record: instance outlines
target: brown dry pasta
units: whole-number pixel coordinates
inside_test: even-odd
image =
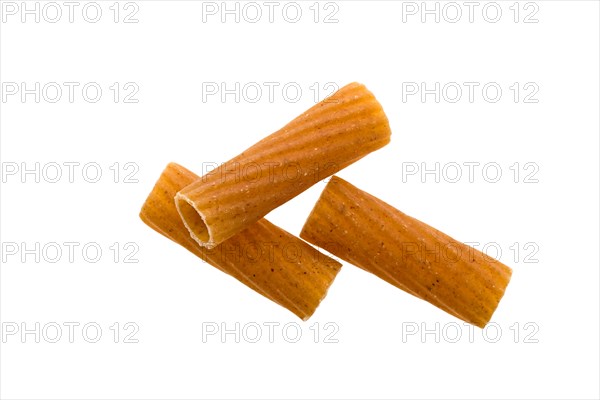
[[[332,177],[305,223],[300,236],[309,242],[353,264],[465,321],[483,328],[489,321],[503,295],[511,277],[512,269],[475,249],[460,242],[422,222],[405,214],[377,198],[336,177]]]
[[[278,131],[260,141],[242,153],[183,189],[175,196],[177,208],[192,237],[200,244],[209,248],[213,247],[253,224],[272,210],[288,201],[313,185],[388,143],[391,135],[388,120],[381,106],[370,91],[363,84],[353,83],[342,88],[327,99],[317,104]]]
[[[209,249],[199,246],[190,236],[175,207],[174,196],[182,188],[197,180],[199,177],[178,164],[171,163],[164,170],[144,204],[139,216],[148,226],[187,249],[208,263],[237,279],[252,289],[291,311],[303,320],[308,319],[314,312],[325,295],[341,267],[340,263],[321,253],[305,242],[263,219],[256,222],[243,231],[213,249]]]

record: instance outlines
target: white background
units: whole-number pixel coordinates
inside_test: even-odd
[[[221,23],[221,3],[140,1],[120,4],[117,24],[111,2],[98,2],[103,14],[96,24],[84,20],[81,1],[69,23],[68,8],[59,2],[63,19],[50,24],[56,10],[47,7],[38,22],[3,2],[1,33],[1,158],[4,175],[1,196],[1,314],[2,326],[0,394],[3,398],[287,398],[291,397],[398,398],[599,398],[598,137],[599,5],[592,1],[571,2],[497,3],[503,14],[495,24],[495,5],[478,4],[469,23],[468,7],[458,2],[463,17],[454,24],[456,6],[439,3],[440,23],[430,14],[421,22],[421,3],[341,1],[329,5],[298,2],[302,15],[296,24],[285,20],[281,1],[269,23],[268,6],[259,1],[262,19],[254,24],[255,11],[239,3],[239,24],[231,14]],[[474,328],[346,263],[322,305],[306,323],[147,228],[138,218],[139,209],[166,163],[173,160],[199,173],[206,162],[223,162],[313,105],[316,86],[322,99],[328,82],[340,85],[361,81],[378,97],[389,118],[393,132],[391,144],[339,173],[341,177],[462,241],[501,248],[501,260],[515,270],[512,280],[488,330]],[[269,219],[296,235],[325,184],[321,183],[270,214]],[[72,104],[65,86],[61,100],[51,104],[54,92],[42,93],[38,104],[33,95],[7,95],[17,85],[77,82]],[[66,166],[58,183],[21,174],[22,165],[33,168],[36,162],[49,173],[53,163],[78,162],[72,184]],[[203,90],[212,82],[242,88],[253,81],[264,89],[261,99],[253,103],[254,92],[209,97]],[[464,88],[461,99],[453,104],[454,93],[407,96],[406,90],[423,82],[429,89],[454,82]],[[52,264],[53,253],[21,257],[22,244],[31,249],[37,242],[63,245],[63,256]],[[207,325],[233,329],[237,323],[247,328],[237,344],[235,335],[202,337]],[[80,170],[85,163],[98,163],[103,175],[97,183],[86,182]],[[81,87],[95,81],[104,91],[95,104],[81,97]],[[97,323],[103,331],[98,343],[89,343],[81,330],[86,323]],[[88,242],[103,249],[99,262],[85,261],[80,250]],[[483,97],[480,89],[489,82],[503,89],[497,103]],[[281,329],[286,322],[301,329],[301,339],[293,344]],[[503,176],[495,184],[481,169],[486,164],[499,165]],[[280,89],[287,84],[303,89],[298,101],[291,89],[286,100]],[[71,263],[63,242],[79,242]],[[257,323],[263,330],[258,344],[248,341]],[[439,162],[441,176],[421,175],[422,167],[434,169]],[[40,323],[39,344],[34,334],[21,335],[21,328],[32,329]],[[464,162],[479,163],[471,183]],[[464,81],[478,83],[471,103]],[[124,97],[137,84],[136,103],[126,103]],[[271,102],[264,82],[278,83]],[[79,323],[70,344],[66,323]],[[266,323],[279,323],[270,344]],[[461,180],[452,184],[456,164],[463,166]],[[124,183],[125,173],[134,171],[138,183]],[[62,337],[54,344],[54,323],[62,327]],[[124,23],[123,18],[134,11],[138,23]],[[121,85],[116,104],[110,85]],[[135,343],[124,343],[136,325]],[[134,264],[124,259],[137,246]],[[115,184],[114,166],[117,161],[121,172]],[[287,19],[294,19],[294,9],[287,6]],[[402,176],[416,165],[420,172]],[[515,102],[515,81],[521,90]],[[120,334],[115,343],[115,322]]]

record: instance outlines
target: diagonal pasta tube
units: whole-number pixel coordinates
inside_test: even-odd
[[[342,88],[327,99],[317,104],[282,128],[254,145],[177,193],[175,198],[177,208],[192,237],[201,245],[210,248],[215,246],[251,225],[271,211],[320,181],[388,143],[391,135],[388,120],[381,106],[363,84],[353,83]]]
[[[301,238],[353,264],[465,321],[483,328],[490,319],[505,291],[512,273],[510,268],[479,251],[458,241],[422,222],[403,213],[377,198],[334,176],[324,190],[302,229]]]
[[[175,207],[174,196],[182,188],[197,180],[198,176],[178,164],[170,163],[162,173],[143,206],[140,215],[142,221],[161,234],[179,244],[206,262],[237,279],[252,289],[291,311],[303,320],[308,319],[315,311],[341,267],[340,263],[323,254],[305,242],[263,219],[255,223],[240,233],[212,249],[201,247],[191,238]]]

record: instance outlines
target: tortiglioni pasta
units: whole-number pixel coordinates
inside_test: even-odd
[[[458,241],[424,223],[405,214],[377,198],[334,176],[324,190],[306,222],[300,236],[304,239],[355,265],[467,322],[483,328],[489,321],[505,291],[512,273],[510,268],[477,250]]]
[[[251,225],[268,213],[318,182],[388,143],[391,135],[388,120],[380,104],[364,85],[353,83],[342,88],[327,99],[317,104],[278,131],[265,138],[242,153],[181,190],[175,197],[177,208],[192,237],[201,245],[210,248],[215,246]]]
[[[182,246],[210,264],[235,278],[257,292],[286,308],[304,320],[308,319],[315,311],[340,269],[341,264],[321,253],[305,242],[263,219],[256,222],[243,231],[213,249],[208,249],[200,246],[190,236],[175,208],[174,197],[179,190],[200,178],[179,164],[171,163],[164,170],[144,204],[140,213],[141,219],[153,229]]]

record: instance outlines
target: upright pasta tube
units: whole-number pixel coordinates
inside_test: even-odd
[[[213,249],[209,249],[199,246],[190,236],[175,207],[174,196],[182,188],[188,185],[199,177],[178,164],[171,163],[164,170],[142,208],[140,216],[145,223],[156,231],[182,246],[211,265],[232,276],[252,289],[291,311],[303,320],[308,319],[314,312],[325,295],[341,267],[340,263],[323,254],[305,242],[263,219],[256,222],[243,231]]]
[[[489,321],[503,295],[511,277],[512,269],[479,251],[456,240],[424,223],[405,214],[377,198],[336,177],[332,177],[305,223],[300,236],[309,242],[353,264],[465,321],[483,328]]]
[[[175,198],[177,208],[192,237],[202,246],[212,248],[256,222],[272,210],[291,199],[318,182],[388,143],[391,135],[388,120],[381,106],[370,91],[363,84],[353,83],[342,88],[327,99],[317,104],[278,131],[265,138],[235,157],[180,191]]]

